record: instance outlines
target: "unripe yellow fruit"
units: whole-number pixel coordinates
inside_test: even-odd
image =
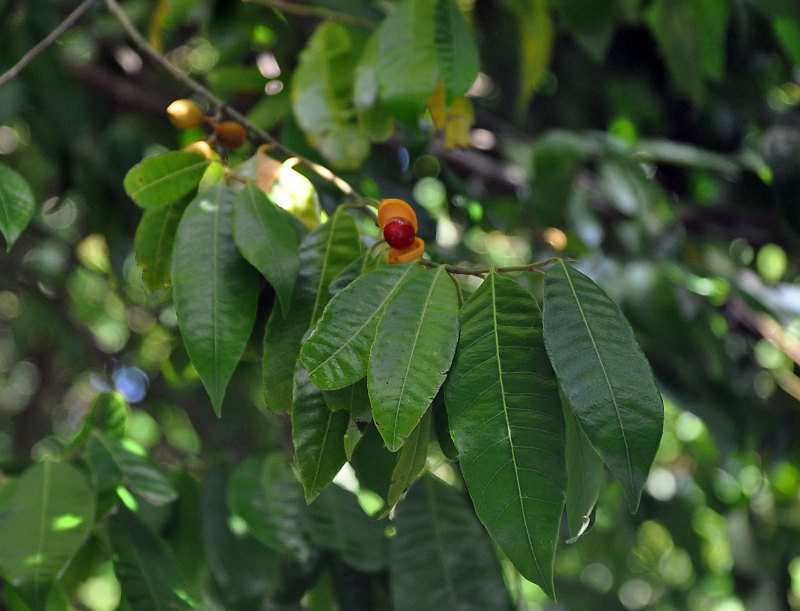
[[[207,159],[211,159],[212,155],[212,150],[208,142],[204,140],[200,140],[189,144],[181,150],[188,152],[198,153],[202,155]]]
[[[247,138],[247,134],[245,128],[239,123],[235,121],[222,121],[216,127],[216,136],[220,143],[230,149],[234,149],[244,144]]]
[[[202,125],[206,120],[205,115],[201,108],[194,102],[188,99],[179,99],[171,103],[167,108],[167,113],[172,124],[181,129],[189,129]]]

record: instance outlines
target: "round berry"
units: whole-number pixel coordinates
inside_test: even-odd
[[[194,102],[188,99],[179,99],[171,103],[167,109],[167,113],[171,122],[177,127],[181,129],[188,129],[202,125],[205,120],[205,116],[201,108]]]
[[[244,144],[247,139],[247,133],[244,127],[239,123],[235,121],[223,121],[216,126],[216,135],[218,140],[226,147],[230,149],[234,149]]]
[[[414,243],[415,233],[415,229],[412,223],[407,219],[400,217],[395,217],[387,222],[383,231],[384,238],[390,246],[401,250],[409,247]]]

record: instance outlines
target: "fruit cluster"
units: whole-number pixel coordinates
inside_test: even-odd
[[[246,129],[236,121],[223,121],[218,123],[206,115],[196,103],[188,99],[180,99],[172,102],[167,108],[167,113],[172,124],[181,129],[189,129],[208,124],[214,131],[214,136],[216,140],[228,149],[234,149],[243,145],[247,139]],[[209,159],[211,155],[211,148],[206,140],[201,140],[188,145],[185,149],[203,154]]]
[[[425,244],[423,239],[416,236],[418,226],[416,214],[407,202],[397,199],[385,199],[380,202],[378,210],[378,223],[386,242],[391,248],[388,254],[389,263],[401,263],[420,258],[424,252]]]

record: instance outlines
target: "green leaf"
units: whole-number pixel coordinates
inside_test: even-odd
[[[83,474],[71,465],[46,461],[29,467],[14,483],[3,503],[0,512],[0,576],[20,590],[31,607],[36,610],[43,609],[51,586],[86,540],[94,524],[94,494]]]
[[[409,279],[422,272],[421,267],[415,262],[388,267],[361,276],[337,293],[326,307],[315,329],[304,343],[299,356],[308,371],[309,379],[321,389],[331,390],[351,385],[366,375],[370,349],[374,340],[379,319],[387,305]]]
[[[394,523],[397,531],[390,543],[390,579],[393,601],[396,611],[415,611],[421,609],[472,609],[511,610],[511,603],[490,541],[464,496],[431,475],[424,477],[410,489],[406,498],[397,508]]]
[[[638,344],[630,326],[617,306],[593,281],[564,262],[560,261],[547,272],[544,288],[544,337],[553,367],[585,434],[612,473],[622,483],[632,513],[638,508],[641,492],[661,438],[663,423],[663,406],[651,369]]]
[[[196,189],[206,169],[211,162],[199,153],[179,151],[171,151],[144,160],[129,170],[123,181],[123,188],[136,204],[144,208],[162,206],[178,200]]]
[[[440,391],[437,395],[432,404],[433,416],[433,424],[437,440],[440,448],[444,456],[448,459],[453,461],[458,460],[458,451],[455,446],[452,439],[444,397],[444,391]]]
[[[255,321],[257,300],[260,286],[257,273],[241,256],[233,241],[231,225],[231,210],[236,193],[226,185],[218,185],[201,194],[190,203],[181,220],[177,231],[172,268],[173,292],[179,327],[189,356],[209,395],[216,414],[220,417],[222,403],[227,385],[244,351]]]
[[[241,191],[234,202],[232,217],[232,227],[234,240],[239,250],[248,262],[261,272],[275,290],[284,317],[289,310],[291,297],[299,269],[299,253],[297,239],[284,211],[277,206],[260,188],[250,184]]]
[[[278,455],[251,457],[241,464],[231,476],[228,491],[228,503],[232,513],[245,521],[250,534],[268,547],[277,551],[289,553],[302,563],[309,559],[310,549],[301,532],[302,510],[304,506],[301,487],[283,457]]]
[[[587,10],[587,4],[585,0],[553,0],[552,4],[559,14],[559,25],[573,36],[579,44],[591,57],[597,63],[603,62],[614,35],[620,16],[619,0],[592,0],[591,10]]]
[[[466,92],[477,76],[480,68],[480,62],[477,47],[469,27],[455,0],[436,0],[434,37],[440,77],[444,85],[446,106],[450,106],[454,100]]]
[[[292,80],[292,107],[299,124],[310,140],[335,167],[354,169],[360,166],[369,153],[369,139],[365,131],[357,121],[352,101],[352,93],[356,64],[364,43],[359,34],[336,22],[326,22],[317,29],[310,39],[306,48],[300,55]]]
[[[564,503],[566,480],[564,461],[565,432],[556,380],[548,361],[542,336],[540,310],[532,296],[517,282],[492,272],[464,306],[461,313],[461,334],[455,359],[445,387],[445,399],[454,443],[459,452],[460,465],[478,516],[492,537],[524,577],[540,586],[552,598],[554,594],[552,567]]]
[[[376,336],[371,352],[367,380],[374,420],[389,450],[397,451],[422,417],[444,381],[451,364],[458,336],[458,302],[455,287],[444,266],[411,277],[387,306],[378,325]]]
[[[347,564],[360,571],[371,573],[379,572],[385,569],[388,563],[388,547],[383,525],[366,514],[359,504],[356,495],[336,485],[330,485],[306,510],[305,525],[313,542],[322,548],[337,552]]]
[[[291,411],[295,368],[305,333],[321,314],[327,302],[330,283],[338,274],[360,255],[360,238],[354,218],[340,209],[325,223],[306,236],[300,246],[300,267],[292,298],[291,307],[286,317],[278,316],[274,310],[268,321],[264,343],[263,376],[267,406],[275,413]]]
[[[602,486],[604,470],[602,461],[592,447],[588,439],[581,429],[576,417],[569,405],[565,403],[562,406],[564,414],[566,437],[566,455],[568,479],[566,495],[566,512],[571,537],[567,542],[571,544],[587,532],[591,523],[591,516]]]
[[[346,461],[344,438],[350,419],[349,413],[344,411],[333,411],[328,408],[321,390],[309,380],[306,368],[298,360],[293,391],[294,401],[292,408],[292,439],[294,444],[296,459],[308,504],[332,481]]]
[[[366,377],[346,387],[331,391],[323,391],[323,395],[326,403],[331,410],[343,410],[349,413],[352,418],[359,422],[368,422],[372,419],[371,408],[366,381]]]
[[[135,514],[122,508],[110,517],[108,532],[112,548],[115,574],[120,583],[123,595],[133,609],[161,610],[192,609],[195,605],[188,593],[188,587],[180,571],[172,553],[165,541],[139,520]]]
[[[91,467],[98,490],[113,490],[121,484],[153,505],[161,505],[174,501],[178,494],[168,479],[153,460],[148,456],[143,448],[130,439],[119,440],[96,431],[91,434],[87,446],[87,459]]]
[[[379,43],[378,49],[377,80],[380,99],[395,116],[408,126],[414,126],[436,84],[438,73],[437,55],[434,40],[434,15],[436,4],[433,0],[401,0],[388,15],[376,33]]]
[[[367,41],[356,69],[353,94],[353,101],[356,108],[359,122],[364,128],[372,141],[383,141],[391,135],[394,129],[394,118],[378,97],[378,83],[377,79],[379,38],[376,32]]]
[[[92,402],[89,411],[76,435],[64,448],[61,453],[61,457],[68,457],[79,450],[89,437],[93,430],[100,430],[112,437],[120,438],[124,436],[130,408],[123,396],[117,392],[104,392],[97,395]]]
[[[11,250],[12,246],[27,226],[35,214],[36,206],[33,192],[29,184],[22,176],[4,164],[0,164],[0,229],[6,241],[7,251]]]
[[[410,486],[425,468],[429,442],[432,417],[432,408],[429,408],[398,453],[398,460],[392,475],[387,500],[389,507],[396,505],[404,491]]]
[[[182,198],[171,202],[165,205],[146,209],[137,227],[134,240],[134,245],[137,263],[142,270],[142,276],[146,287],[151,291],[171,285],[172,258],[175,236],[181,218],[188,204],[187,198]]]

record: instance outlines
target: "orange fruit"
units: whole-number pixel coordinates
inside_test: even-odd
[[[202,125],[205,121],[205,115],[201,108],[194,102],[188,99],[180,99],[172,102],[167,108],[167,113],[172,124],[181,129],[188,129]]]
[[[244,127],[239,123],[235,121],[223,121],[216,125],[216,135],[219,142],[229,149],[234,149],[244,144],[247,139],[247,133]]]
[[[401,263],[414,260],[419,258],[423,255],[425,247],[425,243],[422,238],[416,237],[413,244],[407,248],[403,249],[391,248],[388,254],[388,261],[392,264]]]
[[[412,223],[415,233],[417,232],[418,226],[416,214],[410,205],[404,201],[399,199],[382,199],[379,205],[378,212],[378,223],[382,232],[389,220],[399,217],[403,218]]]

